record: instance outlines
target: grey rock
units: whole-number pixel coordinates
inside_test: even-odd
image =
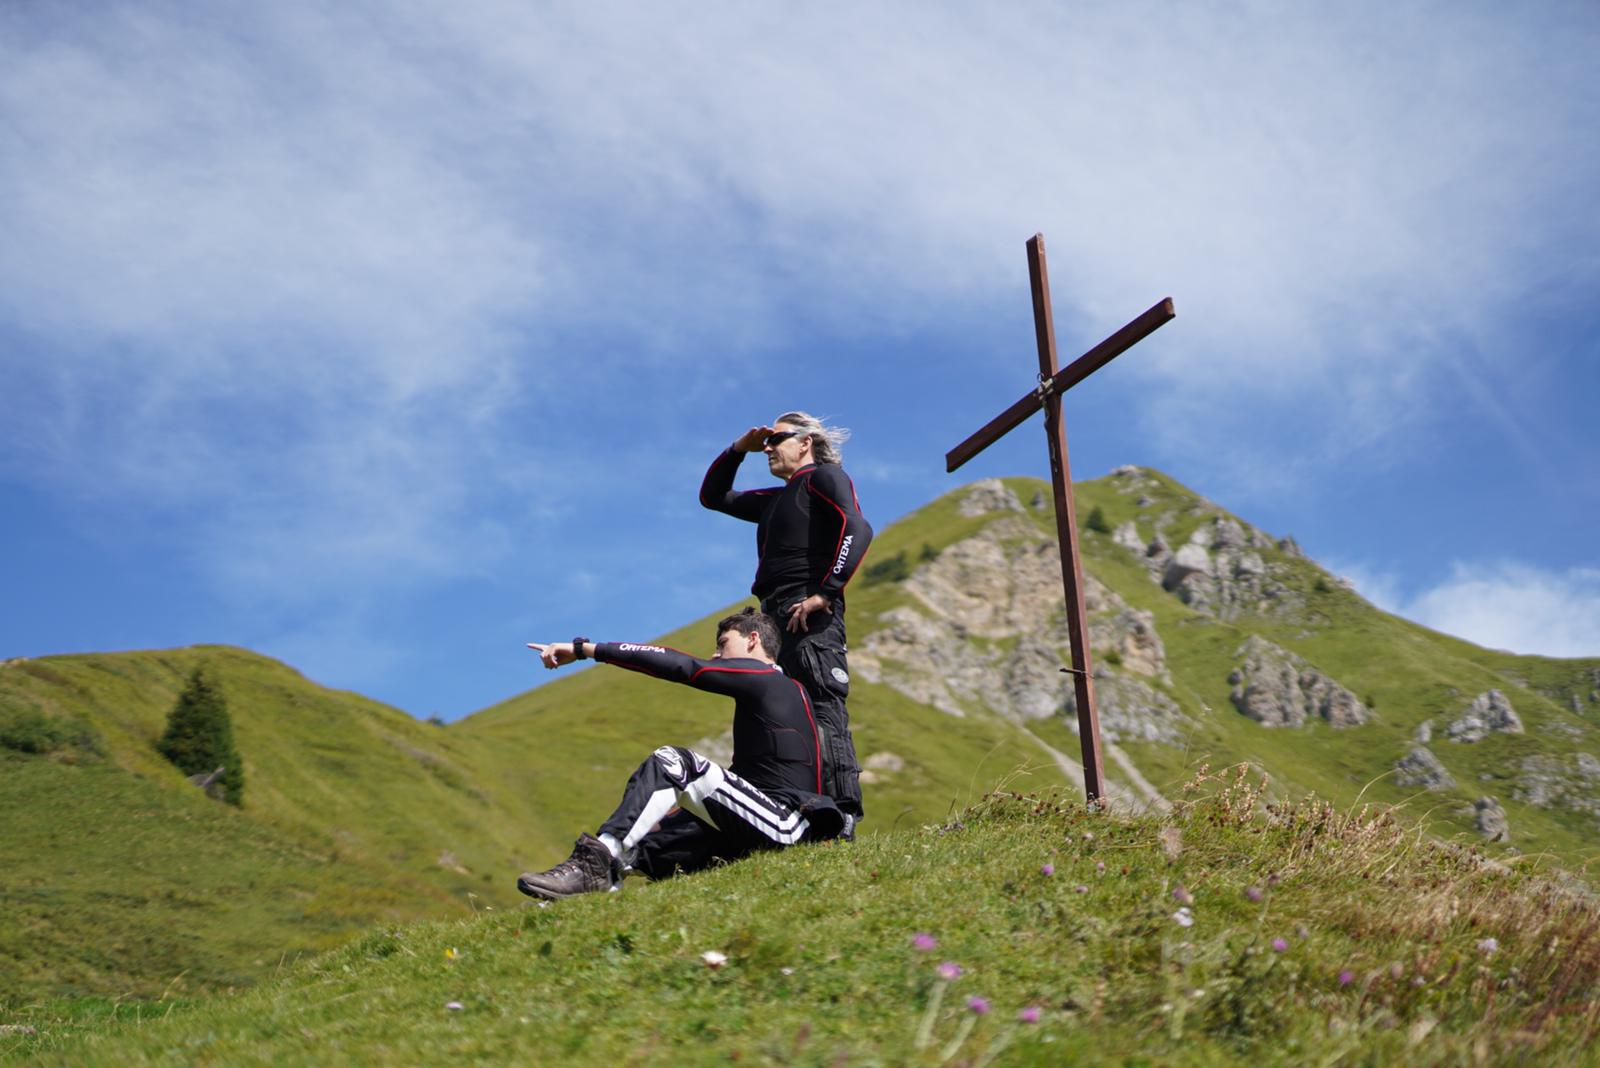
[[[1475,743],[1495,732],[1519,734],[1524,732],[1524,727],[1504,693],[1495,688],[1481,694],[1474,699],[1462,716],[1449,725],[1446,732],[1452,740],[1463,743]]]
[[[1153,614],[1144,610],[1128,608],[1118,613],[1097,618],[1090,622],[1091,648],[1098,652],[1115,652],[1123,672],[1154,678],[1167,678],[1164,644],[1157,631]]]
[[[1428,748],[1416,745],[1407,755],[1396,762],[1397,774],[1395,778],[1396,783],[1403,786],[1419,786],[1434,792],[1452,789],[1456,784],[1454,779]]]
[[[1508,818],[1502,806],[1494,797],[1487,796],[1478,799],[1474,804],[1475,810],[1475,824],[1477,831],[1489,841],[1502,842],[1509,841],[1510,835]]]
[[[1136,501],[1136,506],[1140,508],[1146,508],[1153,504],[1155,500],[1147,495],[1141,495]]]
[[[1233,687],[1229,698],[1244,716],[1269,727],[1301,727],[1310,716],[1319,716],[1336,728],[1354,727],[1366,723],[1371,713],[1347,688],[1315,669],[1302,658],[1259,636],[1252,636],[1235,652],[1240,664],[1228,676]]]
[[[1246,552],[1240,554],[1235,560],[1233,566],[1233,575],[1237,578],[1258,577],[1267,574],[1266,564],[1256,552]]]
[[[959,504],[958,510],[963,517],[972,517],[995,512],[1006,511],[1024,512],[1023,506],[1014,493],[998,479],[985,479],[973,484],[969,491]]]
[[[1305,559],[1305,554],[1296,541],[1292,536],[1286,536],[1278,541],[1278,549],[1287,555],[1300,559]]]
[[[1578,754],[1570,760],[1555,755],[1539,754],[1524,758],[1513,791],[1514,799],[1533,806],[1548,809],[1561,809],[1600,817],[1600,796],[1597,792],[1595,776],[1600,772],[1600,763],[1587,754]]]
[[[1139,537],[1135,523],[1130,520],[1119,525],[1112,534],[1112,542],[1138,555],[1142,555],[1145,550],[1145,544]]]
[[[1426,745],[1431,742],[1433,730],[1432,729],[1432,720],[1430,719],[1419,725],[1415,734],[1415,740],[1420,744]]]
[[[1037,490],[1031,501],[1031,507],[1035,510],[1043,510],[1047,504],[1047,499],[1042,490]]]
[[[1108,742],[1141,741],[1173,745],[1180,743],[1184,730],[1194,725],[1171,698],[1143,681],[1116,674],[1101,676],[1097,673],[1095,684],[1095,701],[1102,737]],[[1066,690],[1063,709],[1069,728],[1076,734],[1078,730],[1076,696],[1069,682]]]
[[[1218,519],[1214,525],[1211,538],[1211,547],[1221,550],[1235,550],[1244,548],[1247,544],[1246,534],[1239,522],[1231,517],[1225,516]]]
[[[1142,476],[1144,473],[1142,469],[1134,465],[1123,465],[1116,468],[1110,473],[1112,477],[1125,478],[1132,478]]]
[[[1162,581],[1163,587],[1169,591],[1178,590],[1189,579],[1194,576],[1210,576],[1212,563],[1209,554],[1203,546],[1191,543],[1183,546],[1169,559],[1164,569]]]

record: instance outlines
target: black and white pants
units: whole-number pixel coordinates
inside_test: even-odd
[[[628,782],[620,805],[599,831],[620,843],[624,864],[652,878],[663,878],[678,872],[693,872],[720,861],[734,861],[759,850],[791,845],[803,839],[810,828],[807,818],[789,804],[773,798],[723,767],[686,748],[666,746],[658,749],[638,767]]]

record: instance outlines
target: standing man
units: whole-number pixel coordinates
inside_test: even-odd
[[[569,643],[530,644],[548,669],[588,658],[734,698],[733,758],[726,769],[689,749],[663,745],[641,764],[629,780],[620,805],[595,835],[582,833],[570,858],[546,872],[522,874],[517,887],[527,895],[548,899],[619,889],[624,870],[639,871],[655,880],[744,857],[754,851],[836,837],[847,821],[831,799],[821,794],[821,740],[804,687],[776,668],[770,650],[780,643],[775,621],[749,607],[717,623],[715,657],[706,661],[657,645],[595,643],[581,637]]]
[[[699,496],[703,506],[757,524],[758,565],[751,592],[760,599],[762,610],[784,627],[777,665],[808,689],[823,737],[825,791],[850,818],[843,836],[852,836],[854,823],[863,816],[858,767],[846,706],[850,679],[846,657],[844,588],[865,555],[873,534],[859,507],[853,484],[841,467],[839,449],[850,432],[830,427],[803,411],[781,415],[772,426],[752,427],[716,458],[705,477]],[[746,453],[764,451],[770,472],[785,483],[781,487],[743,492],[732,490],[735,474]]]

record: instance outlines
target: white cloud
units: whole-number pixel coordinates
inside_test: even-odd
[[[1600,657],[1600,568],[1547,569],[1519,561],[1503,560],[1491,562],[1453,562],[1448,577],[1432,586],[1408,594],[1404,578],[1394,572],[1359,564],[1330,562],[1329,569],[1349,579],[1360,594],[1381,609],[1488,648],[1551,657]]]
[[[1589,568],[1555,571],[1504,560],[1493,564],[1454,564],[1449,579],[1407,600],[1401,614],[1436,629],[1490,648],[1556,657],[1600,657],[1600,570]]]
[[[468,547],[493,559],[505,537],[473,507],[550,443],[514,431],[509,405],[533,407],[556,429],[574,424],[550,335],[604,333],[627,352],[585,358],[594,374],[618,358],[676,360],[704,345],[760,348],[809,319],[863,332],[911,325],[933,305],[955,318],[1020,291],[1022,238],[1046,231],[1062,336],[1097,337],[1170,291],[1181,317],[1135,365],[1151,390],[1143,427],[1169,455],[1185,452],[1222,411],[1242,414],[1235,466],[1260,453],[1264,432],[1242,425],[1275,410],[1319,445],[1274,453],[1261,479],[1393,439],[1465,345],[1495,356],[1499,323],[1529,286],[1594,286],[1595,80],[1597,22],[1583,5],[1539,14],[1382,5],[1315,12],[1262,3],[1218,9],[1151,6],[864,7],[837,3],[778,13],[739,5],[558,11],[487,0],[453,5],[266,5],[207,22],[191,9],[133,4],[35,20],[11,10],[0,60],[0,316],[8,337],[0,464],[63,492],[210,510],[200,550],[231,588],[411,581],[453,572]]]

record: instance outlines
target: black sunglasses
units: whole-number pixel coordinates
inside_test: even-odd
[[[764,441],[764,447],[774,447],[791,438],[801,435],[802,431],[792,431],[776,432],[767,436]]]

